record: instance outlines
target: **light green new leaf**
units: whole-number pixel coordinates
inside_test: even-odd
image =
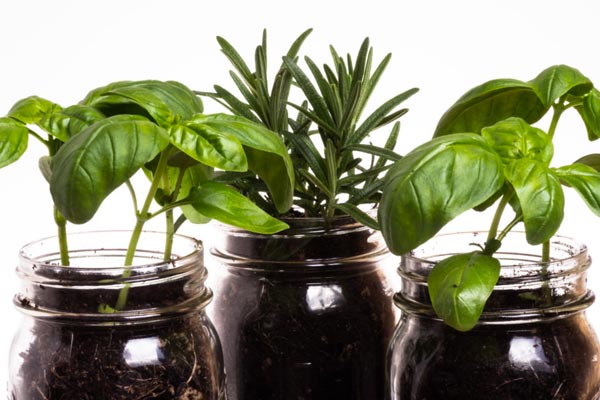
[[[537,93],[540,99],[546,107],[552,106],[558,99],[567,94],[571,94],[575,96],[582,96],[590,91],[593,86],[591,81],[576,69],[565,65],[556,65],[550,67],[543,71],[535,78],[530,82]]]
[[[190,190],[189,196],[181,202],[188,203],[197,211],[201,214],[210,218],[250,231],[265,234],[272,234],[288,228],[288,225],[274,218],[261,209],[248,199],[231,187],[219,182],[211,181],[205,181]]]
[[[482,129],[482,135],[492,147],[502,158],[506,162],[517,159],[528,158],[542,162],[544,164],[548,165],[552,159],[554,150],[551,138],[543,131],[530,125],[520,118],[509,118],[493,125]]]
[[[550,239],[557,231],[562,221],[564,214],[564,195],[559,180],[546,165],[538,161],[529,159],[520,159],[508,163],[505,169],[505,176],[512,185],[519,201],[525,227],[527,241],[533,245],[540,244]]]
[[[455,255],[441,261],[434,266],[428,278],[428,288],[433,307],[437,315],[453,328],[462,331],[468,331],[476,325],[499,277],[501,268],[500,262],[495,258],[478,251],[475,252]]]
[[[35,96],[30,96],[19,101],[13,105],[7,116],[20,121],[25,124],[38,124],[48,115],[60,110],[60,106],[48,100]]]
[[[0,168],[4,167],[19,159],[26,150],[28,145],[28,138],[29,132],[26,126],[19,122],[11,118],[0,118]]]
[[[576,190],[589,207],[596,215],[600,216],[600,173],[595,169],[590,166],[578,163],[554,169],[554,172],[562,182]]]
[[[154,123],[142,117],[122,115],[108,118],[92,125],[69,140],[58,151],[52,161],[52,173],[50,188],[54,202],[61,214],[74,223],[84,223],[90,220],[106,197],[115,189],[124,183],[145,164],[149,162],[170,143],[167,133]]]
[[[215,114],[211,115],[197,115],[189,121],[189,126],[194,126],[196,130],[204,127],[236,138],[243,146],[248,162],[248,168],[262,179],[267,186],[278,211],[284,213],[291,207],[293,199],[293,193],[295,178],[293,165],[285,145],[279,135],[260,124],[257,124],[242,117],[222,114]]]
[[[192,158],[208,166],[228,171],[246,171],[248,168],[248,162],[242,145],[238,139],[222,131],[215,129],[210,126],[191,122],[172,126],[169,130],[170,139],[172,144]]]
[[[501,188],[504,182],[502,162],[500,158],[488,145],[482,137],[476,134],[455,134],[436,138],[418,147],[397,162],[387,174],[382,198],[379,206],[378,219],[382,233],[390,250],[395,254],[403,254],[413,249],[433,236],[447,223],[460,214],[484,202]]]
[[[201,101],[192,90],[180,83],[171,81],[144,80],[146,81],[127,81],[117,82],[91,91],[82,103],[96,107],[108,115],[123,114],[134,114],[149,115],[159,126],[166,128],[172,125],[189,119],[194,115],[203,111],[203,106]]]
[[[466,93],[449,108],[439,121],[433,137],[460,132],[470,132],[479,133],[483,127],[492,125],[499,121],[512,117],[519,117],[530,123],[538,121],[546,112],[549,108],[541,100],[531,84],[517,80],[509,79],[499,79],[489,81],[472,89]]]

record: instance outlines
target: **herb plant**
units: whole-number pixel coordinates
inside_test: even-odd
[[[173,234],[185,218],[198,223],[214,219],[260,233],[274,233],[288,226],[270,216],[233,188],[211,179],[214,169],[243,172],[249,169],[268,183],[275,206],[283,211],[291,206],[291,190],[294,180],[291,161],[281,139],[263,126],[240,117],[222,114],[204,115],[201,101],[192,91],[180,83],[147,80],[118,82],[91,91],[81,103],[65,108],[43,99],[31,97],[18,102],[0,122],[0,166],[5,166],[17,160],[26,151],[28,136],[34,136],[49,148],[49,154],[39,164],[49,183],[61,238],[61,252],[64,264],[68,266],[68,246],[66,242],[65,221],[81,224],[89,221],[106,198],[118,187],[126,184],[131,194],[136,218],[125,261],[125,267],[132,264],[138,240],[147,220],[162,214],[166,216],[165,258],[169,259]],[[131,177],[142,170],[150,180],[150,187],[141,200],[133,186]],[[115,308],[124,308],[127,294],[125,289]],[[43,129],[46,137],[36,132],[30,125]],[[174,219],[174,209],[181,209],[181,217]],[[276,179],[272,176],[273,170],[281,172]]]
[[[469,253],[453,255],[437,263],[428,277],[429,292],[435,312],[449,325],[461,331],[469,330],[476,324],[499,277],[501,266],[500,261],[494,257],[507,233],[518,225],[523,224],[527,242],[532,245],[542,245],[541,263],[549,261],[549,241],[559,228],[563,219],[564,198],[563,187],[569,187],[577,191],[595,214],[600,216],[600,155],[590,154],[569,165],[558,167],[550,166],[554,153],[553,138],[561,115],[570,108],[575,108],[583,119],[590,141],[600,137],[600,94],[589,79],[575,69],[565,65],[551,66],[529,82],[510,79],[492,80],[472,89],[462,96],[442,117],[431,140],[416,148],[395,164],[388,173],[379,211],[379,219],[385,240],[394,254],[406,254],[431,238],[447,223],[469,209],[483,210],[495,204],[497,208],[491,222],[487,241]],[[547,132],[532,126],[550,111],[552,116]],[[503,217],[512,208],[512,215],[504,227],[500,226]]]
[[[406,113],[408,109],[398,109],[399,105],[418,90],[412,89],[395,96],[378,107],[366,118],[361,118],[369,100],[391,57],[389,53],[373,70],[373,50],[366,38],[355,57],[340,57],[334,48],[330,47],[333,64],[323,66],[322,71],[308,56],[304,59],[315,84],[299,65],[297,55],[302,44],[312,30],[307,30],[298,37],[291,46],[276,74],[271,90],[268,83],[266,30],[263,32],[262,43],[256,48],[254,73],[232,45],[223,38],[218,38],[221,49],[236,70],[230,73],[242,97],[238,97],[217,84],[214,93],[199,93],[216,99],[233,113],[263,124],[270,129],[279,133],[286,143],[294,165],[296,183],[294,189],[294,209],[287,216],[330,217],[344,213],[371,227],[377,227],[377,222],[358,206],[367,204],[373,206],[377,204],[381,195],[382,182],[379,178],[400,156],[393,151],[398,138],[399,122],[394,124],[383,146],[366,143],[373,131],[397,120]],[[283,215],[272,206],[273,202],[251,174],[227,173],[218,178],[234,185],[273,215]],[[292,103],[289,94],[295,84],[301,89],[304,100]],[[291,108],[298,112],[295,118],[289,117]],[[365,155],[369,160],[363,163]]]

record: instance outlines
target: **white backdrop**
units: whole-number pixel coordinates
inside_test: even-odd
[[[354,52],[367,35],[375,49],[376,61],[390,51],[394,56],[373,99],[376,104],[415,85],[422,90],[407,102],[410,112],[402,118],[402,140],[397,150],[404,153],[430,137],[441,114],[466,90],[488,79],[506,77],[528,80],[550,65],[564,63],[578,68],[600,86],[600,58],[598,54],[600,2],[573,0],[569,2],[552,0],[452,1],[274,1],[111,0],[95,1],[67,0],[3,0],[0,4],[0,115],[4,115],[16,100],[35,94],[66,106],[78,102],[89,89],[117,80],[160,79],[181,81],[194,89],[209,90],[215,82],[232,88],[228,75],[229,65],[219,50],[215,37],[220,34],[231,42],[250,60],[264,28],[269,32],[270,56],[274,65],[296,37],[308,27],[315,28],[302,49],[319,63],[329,62],[328,45],[333,44],[340,53]],[[11,304],[17,286],[14,272],[19,248],[25,243],[54,233],[48,190],[37,169],[37,158],[45,152],[41,145],[33,142],[28,154],[16,163],[0,171],[0,307],[2,318],[0,334],[0,385],[5,386],[8,348],[19,317]],[[586,241],[593,256],[600,253],[600,218],[595,217],[579,199],[569,196],[562,233]],[[584,140],[585,132],[575,113],[571,112],[562,119],[557,134],[558,164],[569,162],[587,153],[600,152],[600,142],[589,144]],[[91,224],[71,230],[132,227],[131,207],[125,194],[115,194]],[[588,284],[600,294],[600,265],[593,265]],[[460,229],[480,228],[479,219],[466,217],[452,227]],[[207,227],[186,226],[185,232],[208,239]],[[589,310],[589,316],[600,333],[600,304]],[[207,111],[221,110],[213,104],[206,102]]]

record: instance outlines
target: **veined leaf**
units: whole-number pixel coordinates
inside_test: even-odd
[[[600,136],[600,91],[593,89],[590,93],[583,98],[582,104],[576,107],[586,126],[589,140],[597,140]]]
[[[257,174],[266,184],[276,207],[279,212],[286,212],[291,207],[293,199],[294,177],[294,170],[291,159],[287,152],[287,149],[279,135],[259,124],[254,123],[241,117],[222,114],[214,114],[212,115],[197,115],[189,121],[195,126],[207,126],[215,130],[236,138],[244,147],[248,163],[248,168]]]
[[[505,169],[505,176],[512,185],[518,198],[523,215],[523,221],[525,225],[527,241],[533,245],[540,244],[550,239],[557,231],[563,219],[564,205],[564,195],[559,180],[546,165],[538,161],[525,158],[509,162]]]
[[[228,171],[246,171],[248,168],[248,163],[241,142],[236,138],[226,133],[203,124],[197,124],[192,121],[189,121],[184,124],[173,125],[168,131],[171,143],[183,152],[194,159],[208,166]]]
[[[552,106],[558,99],[567,94],[571,94],[577,96],[582,96],[590,91],[593,86],[591,81],[576,69],[565,65],[556,65],[546,69],[530,82],[538,94],[540,99],[546,107]]]
[[[4,167],[19,159],[26,150],[28,145],[28,138],[29,132],[26,126],[14,119],[4,117],[6,118],[0,118],[0,168]]]
[[[152,122],[141,117],[124,115],[107,118],[92,125],[69,140],[59,149],[52,161],[52,175],[50,183],[51,194],[58,209],[72,223],[84,223],[90,220],[106,197],[115,189],[124,183],[145,164],[150,161],[169,144],[169,138],[165,131]]]
[[[144,81],[126,81],[118,82],[91,91],[83,102],[83,104],[91,105],[103,111],[109,109],[108,115],[131,113],[129,108],[133,105],[145,110],[160,127],[167,128],[172,125],[189,119],[194,115],[203,111],[202,102],[194,92],[182,84],[174,81],[166,81],[146,80]]]
[[[244,229],[255,232],[265,234],[272,234],[288,228],[288,225],[272,217],[249,200],[234,189],[224,184],[213,181],[206,181],[191,189],[188,197],[181,202],[188,203],[197,211],[201,214],[213,219]]]
[[[428,288],[433,307],[437,315],[453,328],[460,331],[468,331],[476,325],[499,277],[501,268],[500,262],[492,256],[477,251],[470,253],[454,255],[441,261],[434,266],[428,278]]]
[[[519,117],[531,124],[539,120],[549,108],[540,99],[532,84],[512,79],[498,79],[489,81],[472,89],[466,93],[453,105],[449,108],[439,121],[433,137],[460,132],[472,132],[479,133],[483,127],[492,125],[499,121],[512,117]]]
[[[502,162],[499,156],[490,148],[482,137],[476,134],[455,134],[436,138],[416,148],[395,164],[386,176],[386,183],[379,208],[379,221],[382,233],[390,250],[395,254],[403,254],[413,249],[435,235],[444,225],[463,212],[481,204],[494,194],[504,183]]]
[[[502,158],[506,162],[523,158],[528,158],[539,161],[547,166],[553,158],[554,150],[551,138],[543,131],[530,125],[520,118],[509,118],[493,125],[482,129],[482,135],[494,149]]]
[[[589,207],[596,215],[600,216],[600,173],[595,169],[590,166],[576,163],[576,164],[561,167],[553,170],[556,175],[561,181],[576,190]]]
[[[61,141],[66,142],[69,138],[83,130],[94,123],[106,118],[100,111],[92,107],[83,105],[74,105],[48,114],[37,124],[53,136],[57,138]]]
[[[25,124],[38,124],[49,114],[51,114],[61,109],[60,106],[48,100],[35,96],[30,96],[19,101],[13,105],[7,116],[17,120]]]
[[[577,160],[574,164],[583,164],[591,167],[597,171],[600,172],[600,154],[594,153],[596,154],[591,154],[584,156]]]

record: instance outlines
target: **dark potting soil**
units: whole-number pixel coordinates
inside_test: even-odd
[[[71,325],[36,320],[32,331],[34,338],[28,349],[21,354],[24,360],[18,373],[21,381],[11,394],[13,400],[104,400],[163,399],[196,400],[219,399],[220,384],[218,371],[221,367],[214,355],[214,339],[205,327],[204,316],[197,315],[174,319],[157,324],[113,327],[95,327]]]
[[[580,315],[539,323],[509,327],[505,325],[480,327],[470,332],[462,333],[447,327],[438,330],[430,325],[419,326],[418,319],[412,319],[402,331],[401,345],[395,344],[394,353],[403,361],[397,366],[398,376],[392,376],[393,385],[399,390],[393,400],[459,400],[597,400],[600,395],[600,366],[598,346],[594,339],[592,330]]]

